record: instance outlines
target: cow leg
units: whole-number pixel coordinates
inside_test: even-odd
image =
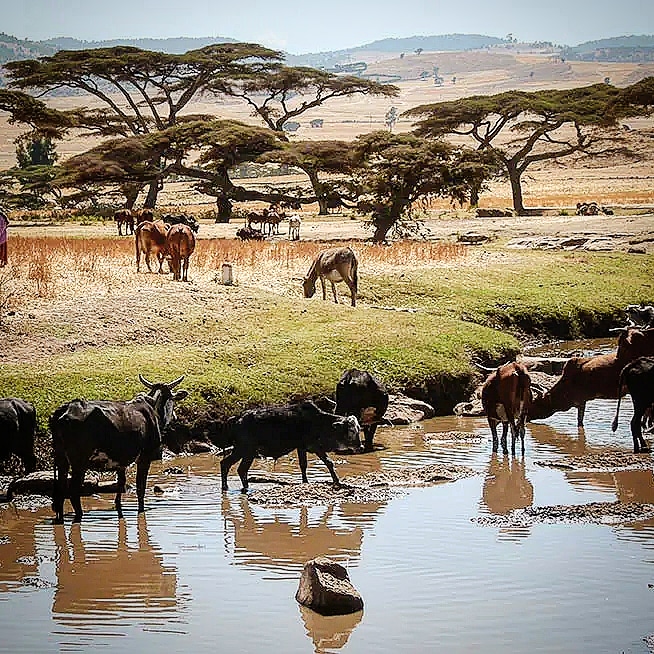
[[[70,490],[70,500],[75,514],[73,519],[73,523],[78,523],[82,521],[83,513],[81,503],[81,494],[85,470],[73,470],[71,471]]]
[[[377,427],[377,424],[363,425],[364,437],[364,451],[369,452],[373,451],[373,440]]]
[[[579,427],[583,427],[586,403],[582,402],[577,408],[577,426]]]
[[[498,439],[497,426],[497,422],[494,420],[489,418],[488,423],[491,430],[492,436],[492,451],[497,453],[499,443]]]
[[[253,457],[244,457],[238,467],[238,473],[242,483],[242,491],[243,493],[247,492],[248,488],[248,472],[251,465],[254,459]]]
[[[139,459],[137,463],[136,485],[137,489],[138,513],[142,513],[145,511],[144,504],[144,499],[145,495],[147,478],[150,466],[150,462],[148,459],[147,461]],[[125,478],[124,479],[124,469],[122,483],[124,493]],[[121,489],[119,485],[119,494]],[[123,517],[120,514],[119,512],[119,517]]]
[[[126,481],[126,477],[125,470],[121,468],[117,472],[117,492],[115,498],[115,506],[119,519],[123,519],[121,496],[125,491]]]
[[[511,450],[512,455],[515,456],[515,445],[518,435],[518,429],[514,420],[515,419],[510,419],[508,423],[508,427],[510,427],[512,443]],[[505,434],[506,432],[506,427],[507,423],[505,423]]]
[[[301,448],[298,448],[297,453],[298,451],[298,458],[299,466],[301,471],[302,481],[304,483],[308,483],[307,472],[307,464],[308,466],[307,457],[307,451]]]
[[[631,421],[631,431],[633,439],[635,453],[643,452],[643,453],[651,451],[642,435],[642,413],[639,411],[635,411]]]
[[[144,256],[147,267],[149,272],[152,272],[152,270],[150,262],[150,254],[148,250],[145,251],[145,256]]]
[[[346,280],[346,282],[350,291],[351,297],[351,304],[354,308],[356,305],[356,291],[354,287],[354,284],[352,280]]]
[[[221,487],[223,491],[227,491],[228,489],[227,479],[230,468],[241,458],[240,454],[236,450],[232,450],[232,452],[225,456],[221,461],[220,468],[221,466],[221,475],[222,485]]]
[[[336,284],[332,281],[331,282],[332,290],[333,292],[334,302],[338,304],[338,300]]]
[[[322,299],[325,300],[326,300],[326,286],[325,281],[323,277],[320,277],[321,284],[322,288]]]
[[[333,462],[329,458],[325,452],[316,452],[317,455],[325,465],[328,469],[332,478],[333,482],[336,487],[340,487],[340,481],[337,476]]]
[[[68,488],[68,477],[69,465],[65,455],[55,452],[55,477],[53,491],[53,497],[52,508],[55,514],[54,524],[63,524],[64,520],[64,503]]]
[[[508,422],[502,422],[502,431],[501,442],[502,450],[504,454],[508,454],[507,437],[509,425]]]

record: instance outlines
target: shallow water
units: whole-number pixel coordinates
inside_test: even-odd
[[[577,431],[575,411],[556,415],[545,423],[528,425],[525,457],[491,456],[489,430],[483,418],[438,418],[407,428],[380,428],[377,438],[387,449],[351,457],[334,456],[340,478],[373,470],[441,462],[468,465],[480,474],[470,478],[427,488],[414,488],[384,503],[265,510],[240,494],[237,476],[230,477],[230,492],[220,493],[219,461],[206,454],[156,464],[149,479],[145,515],[137,518],[134,494],[126,496],[124,521],[118,522],[109,497],[82,500],[87,511],[82,525],[72,525],[69,505],[65,526],[52,526],[50,509],[34,512],[8,510],[0,512],[0,649],[9,652],[102,651],[315,652],[648,652],[642,638],[654,631],[654,531],[652,521],[626,527],[582,524],[538,524],[523,528],[489,527],[471,521],[477,515],[504,513],[522,506],[620,501],[654,502],[654,480],[651,470],[623,472],[576,472],[539,466],[537,462],[609,447],[630,451],[628,400],[618,433],[609,430],[616,402],[600,401],[589,404],[584,432]],[[318,555],[327,555],[343,563],[364,599],[365,611],[349,616],[324,618],[300,607],[294,600],[303,563]],[[295,456],[276,462],[256,461],[250,474],[265,470],[300,478]],[[480,433],[480,441],[448,442],[429,440],[424,434],[451,430]],[[329,481],[328,472],[316,457],[310,457],[309,482]],[[162,470],[174,464],[183,468],[182,475],[165,475]],[[151,491],[156,483],[165,490],[159,497]]]

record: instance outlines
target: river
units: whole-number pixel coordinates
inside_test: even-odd
[[[83,499],[87,512],[81,525],[72,525],[69,503],[65,526],[53,526],[51,511],[0,511],[0,650],[8,652],[182,652],[505,652],[650,652],[643,639],[654,632],[654,520],[621,527],[604,524],[538,524],[516,527],[482,525],[474,519],[525,507],[612,501],[654,503],[654,479],[651,469],[610,472],[574,471],[539,465],[544,462],[609,448],[631,451],[627,400],[618,433],[609,431],[616,401],[594,401],[588,406],[585,430],[577,430],[575,410],[557,415],[545,422],[528,424],[525,457],[492,455],[489,430],[484,418],[437,418],[407,427],[379,428],[377,439],[386,449],[351,457],[334,456],[340,478],[375,470],[439,463],[471,466],[477,474],[459,481],[406,490],[388,501],[268,510],[252,503],[240,493],[237,478],[230,478],[230,492],[220,493],[219,460],[207,453],[155,464],[149,479],[145,514],[137,517],[135,496],[129,493],[124,502],[125,520],[119,524],[109,496]],[[297,605],[294,597],[304,562],[322,554],[344,563],[365,604],[363,612],[343,617],[322,617]],[[264,470],[300,479],[295,456],[277,461],[255,461],[251,474]],[[448,441],[430,439],[427,434],[452,430],[479,434],[479,439]],[[321,462],[310,455],[309,482],[327,482],[330,478]],[[172,466],[181,467],[181,474],[164,474]]]

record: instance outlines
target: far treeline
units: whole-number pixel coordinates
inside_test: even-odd
[[[510,180],[515,212],[527,215],[522,196],[521,177],[532,163],[574,155],[605,156],[618,153],[635,156],[624,142],[621,120],[650,114],[654,105],[654,77],[621,89],[605,83],[567,90],[514,91],[413,107],[403,115],[416,119],[412,133],[395,135],[391,129],[358,136],[353,142],[289,140],[284,125],[334,98],[361,94],[395,98],[400,92],[396,86],[310,68],[284,65],[283,54],[253,43],[221,43],[175,55],[124,46],[60,52],[39,59],[7,62],[9,89],[0,89],[0,109],[10,113],[10,121],[28,127],[17,141],[18,166],[0,173],[0,201],[9,206],[39,207],[49,200],[65,206],[98,201],[104,194],[120,191],[129,209],[144,190],[146,207],[154,208],[165,181],[181,177],[194,181],[198,190],[216,198],[219,220],[229,220],[234,203],[255,200],[298,204],[318,202],[322,214],[334,202],[346,201],[372,217],[375,240],[382,241],[397,222],[409,215],[416,200],[440,197],[475,205],[491,180],[504,176]],[[280,185],[265,191],[243,188],[232,179],[235,167],[244,164],[285,164],[304,171],[312,189]],[[212,96],[241,99],[261,121],[260,127],[212,115],[183,113],[193,101]],[[58,165],[53,144],[75,133],[103,137],[101,144]],[[63,90],[80,93],[80,107],[66,111],[53,110],[40,97]],[[449,136],[467,137],[469,146],[453,145]],[[84,95],[96,99],[94,109],[82,105]]]

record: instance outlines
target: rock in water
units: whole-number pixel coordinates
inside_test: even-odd
[[[341,615],[353,613],[363,609],[363,601],[359,593],[350,582],[346,569],[341,565],[325,557],[318,557],[305,564],[296,595],[296,600],[301,604],[323,615]]]

